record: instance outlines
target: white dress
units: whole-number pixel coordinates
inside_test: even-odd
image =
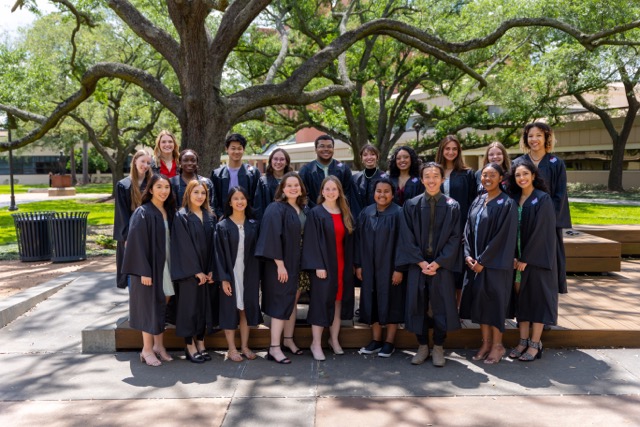
[[[166,220],[164,221],[165,229],[166,253],[166,258],[163,273],[163,290],[166,297],[169,297],[175,295],[175,292],[171,278],[169,267],[170,259],[170,237],[168,221]]]
[[[237,254],[233,269],[235,284],[235,292],[237,309],[244,310],[244,299],[243,301],[244,288],[243,284],[244,280],[244,254],[245,250],[244,246],[245,234],[243,225],[238,225],[239,238]]]

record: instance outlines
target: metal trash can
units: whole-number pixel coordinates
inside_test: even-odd
[[[51,244],[51,258],[52,262],[67,262],[83,260],[87,259],[86,251],[87,218],[90,212],[54,212],[49,219],[49,237]]]
[[[49,239],[48,224],[50,218],[53,212],[33,212],[29,213],[20,213],[12,214],[14,222],[19,251],[20,261],[24,262],[50,260],[52,256],[51,244]]]

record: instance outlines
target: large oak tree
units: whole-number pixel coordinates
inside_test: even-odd
[[[418,28],[400,20],[381,18],[362,23],[352,20],[346,22],[336,19],[333,25],[337,30],[328,31],[326,27],[315,28],[310,21],[311,32],[323,39],[322,47],[318,47],[314,54],[298,62],[293,72],[284,76],[270,72],[261,84],[254,84],[229,91],[225,89],[224,81],[232,72],[227,65],[236,48],[247,35],[250,28],[259,25],[273,1],[267,0],[168,0],[158,4],[160,12],[153,15],[134,2],[126,0],[106,0],[107,5],[116,13],[120,20],[163,57],[177,77],[178,89],[173,90],[149,72],[124,63],[107,62],[90,64],[79,80],[78,90],[57,105],[37,128],[10,144],[1,144],[1,150],[24,146],[41,138],[61,120],[91,96],[102,79],[120,79],[139,86],[175,115],[181,128],[183,145],[199,151],[205,170],[218,165],[225,136],[236,123],[262,116],[266,107],[281,105],[309,105],[334,96],[350,96],[355,88],[353,82],[345,77],[336,82],[321,78],[322,71],[338,64],[340,56],[360,41],[373,36],[390,37],[464,71],[482,87],[488,83],[480,70],[473,68],[460,59],[460,55],[494,45],[511,29],[527,27],[548,28],[563,32],[589,50],[605,45],[625,44],[619,35],[640,26],[640,21],[632,21],[602,28],[589,34],[566,22],[546,17],[520,17],[498,22],[492,30],[466,39],[442,36],[428,27]],[[80,7],[91,7],[91,2],[74,3],[70,0],[51,0],[67,8],[77,19],[79,24],[91,23],[92,16]],[[319,16],[349,6],[348,2],[308,1],[302,2],[316,9]],[[2,101],[0,108],[22,118],[23,113]],[[273,11],[293,9],[287,1],[281,0]],[[279,68],[280,54],[273,59],[274,68]],[[169,17],[170,26],[165,25],[164,15]],[[282,37],[285,56],[289,53]]]

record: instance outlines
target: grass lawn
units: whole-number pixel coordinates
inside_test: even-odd
[[[571,220],[574,225],[585,225],[592,224],[596,225],[603,224],[640,224],[640,206],[625,206],[609,205],[589,203],[570,203]]]
[[[83,186],[79,185],[75,187],[77,193],[92,194],[100,193],[109,194],[112,192],[112,184],[88,184],[90,185]],[[25,185],[21,184],[15,184],[14,187],[14,193],[27,193],[29,189],[34,188],[48,188],[48,185],[42,184]],[[10,185],[0,185],[0,194],[10,194]]]
[[[18,212],[9,212],[7,207],[0,209],[0,245],[16,242],[15,229],[13,219],[11,213],[22,213],[40,211],[71,212],[72,211],[89,212],[88,221],[88,225],[108,225],[113,224],[114,218],[114,206],[113,202],[97,203],[94,200],[85,199],[81,200],[67,200],[49,201],[20,204]]]

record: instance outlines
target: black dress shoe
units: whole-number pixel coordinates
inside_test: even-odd
[[[185,355],[186,359],[193,363],[200,364],[205,362],[205,360],[201,354],[197,352],[194,355],[190,354],[189,350],[185,348]]]
[[[209,354],[207,350],[201,350],[203,351],[198,351],[198,352],[202,357],[205,361],[209,361],[213,359],[212,358],[210,354]]]

